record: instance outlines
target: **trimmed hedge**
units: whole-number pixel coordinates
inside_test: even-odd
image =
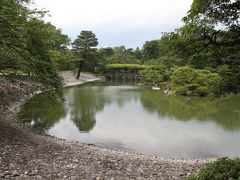
[[[173,73],[171,77],[171,84],[172,90],[176,92],[176,94],[183,95],[191,95],[202,96],[207,95],[212,92],[215,87],[220,83],[221,79],[221,78],[217,73],[213,73],[207,70],[200,69],[194,69],[187,66],[182,66],[184,67],[178,67]]]
[[[166,69],[164,66],[158,65],[160,66],[148,65],[132,64],[109,64],[105,66],[107,67],[106,68],[107,70],[118,69],[124,69],[139,70],[159,70],[163,71],[161,70]]]
[[[106,69],[132,69],[141,70],[147,68],[148,68],[148,66],[135,64],[108,64],[106,67]]]

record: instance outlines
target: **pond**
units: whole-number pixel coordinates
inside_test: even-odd
[[[240,96],[234,96],[226,98],[217,99],[194,97],[170,96],[164,94],[158,91],[154,91],[147,87],[135,85],[125,85],[97,83],[91,83],[75,87],[64,88],[64,92],[65,102],[59,102],[51,103],[45,94],[38,95],[25,104],[22,111],[19,115],[22,120],[31,124],[34,129],[40,133],[45,133],[63,139],[95,144],[99,146],[124,150],[173,158],[195,158],[225,156],[240,156]]]

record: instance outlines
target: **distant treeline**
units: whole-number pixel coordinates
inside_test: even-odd
[[[188,13],[183,19],[184,25],[173,32],[167,32],[162,34],[161,38],[145,42],[142,48],[138,48],[134,49],[123,46],[117,47],[97,48],[98,42],[95,34],[90,31],[82,31],[78,37],[71,43],[70,39],[50,23],[45,23],[42,18],[48,12],[41,10],[33,10],[29,9],[30,0],[0,0],[0,70],[5,72],[14,70],[27,74],[34,79],[54,88],[61,88],[61,80],[58,76],[57,71],[79,69],[79,77],[81,71],[88,71],[103,74],[110,64],[132,64],[155,67],[162,67],[157,69],[149,68],[142,70],[146,81],[151,84],[162,85],[181,94],[199,94],[203,95],[211,93],[220,95],[231,93],[239,93],[240,89],[240,1],[222,0],[213,1],[209,0],[194,0]]]

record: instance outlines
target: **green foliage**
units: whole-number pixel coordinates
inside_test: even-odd
[[[206,17],[212,20],[215,24],[220,23],[221,23],[227,26],[239,26],[239,17],[240,19],[239,8],[240,3],[239,1],[225,0],[213,0],[215,1],[209,0],[194,0],[193,2],[190,10],[187,17],[184,18],[185,20],[190,19],[201,16]]]
[[[160,86],[162,85],[166,85],[166,82],[168,82],[170,77],[171,72],[168,70],[163,66],[157,65],[159,66],[146,66],[148,67],[143,70],[142,69],[142,74],[144,78],[144,82],[147,84],[152,85],[156,85]]]
[[[100,48],[99,47],[98,52],[102,57],[105,57],[103,58],[109,57],[113,55],[115,54],[113,53],[115,53],[113,48],[109,47],[105,48]]]
[[[98,40],[93,32],[89,31],[81,31],[80,35],[77,38],[73,43],[73,47],[74,51],[79,58],[78,62],[79,64],[79,66],[77,76],[76,78],[79,79],[81,71],[84,66],[91,67],[91,68],[95,66],[96,66],[97,62],[96,63],[97,57],[96,59],[97,55],[96,47],[98,44]]]
[[[109,64],[105,67],[108,69],[136,69],[141,70],[146,68],[149,66],[134,64]]]
[[[136,58],[135,53],[134,55],[133,49],[127,49],[123,46],[119,46],[121,47],[115,47],[114,49],[114,53],[112,55],[107,57],[106,60],[108,64],[140,64],[140,60]]]
[[[47,91],[49,92],[42,93],[34,97],[29,101],[25,104],[23,108],[25,110],[19,116],[20,119],[24,119],[25,122],[30,123],[32,122],[30,121],[34,121],[34,125],[33,126],[34,130],[38,133],[43,133],[55,124],[60,119],[66,117],[67,112],[66,111],[63,102],[53,96],[51,96],[52,92]],[[49,100],[49,97],[51,97],[51,100]],[[33,107],[35,107],[37,108],[33,108]],[[37,107],[36,106],[37,103]]]
[[[50,56],[54,63],[54,64],[56,67],[58,71],[69,70],[73,70],[75,66],[74,67],[74,63],[71,60],[75,58],[73,54],[70,50],[60,50],[62,51],[56,50],[50,50],[49,53]]]
[[[215,162],[208,164],[206,167],[202,168],[198,175],[188,178],[190,180],[226,180],[224,179],[233,180],[239,180],[240,178],[240,160],[239,158],[235,159],[226,158],[223,158],[219,159]]]
[[[215,93],[219,95],[229,93],[239,93],[240,91],[239,85],[240,49],[240,26],[239,22],[240,14],[239,15],[240,7],[240,1],[222,0],[211,1],[209,0],[194,0],[191,8],[187,16],[183,18],[185,25],[173,32],[164,33],[160,40],[161,54],[158,59],[165,59],[164,61],[156,60],[160,63],[170,68],[176,65],[179,66],[190,66],[199,69],[208,69],[219,74],[221,77],[221,81],[215,88]],[[178,87],[177,90],[180,94],[185,93],[190,88],[196,88],[205,93],[209,92],[209,88],[201,87],[196,87],[193,83],[193,87]],[[228,67],[225,69],[221,69],[221,67]]]
[[[143,54],[141,50],[140,50],[138,46],[135,51],[134,49],[134,54],[135,56],[138,60],[142,60],[143,58]]]
[[[211,73],[210,71],[206,70],[198,70],[185,66],[184,67],[180,67],[176,69],[173,73],[171,77],[171,85],[172,89],[177,93],[175,94],[186,95],[194,95],[201,96],[206,95],[212,92],[213,92],[214,87],[218,85],[221,79],[221,77],[216,73]]]
[[[11,68],[17,71],[19,70],[27,74],[35,80],[45,85],[49,88],[55,88],[60,94],[60,89],[62,86],[62,81],[57,72],[53,62],[53,59],[50,55],[49,51],[58,51],[63,50],[69,42],[69,38],[61,33],[61,31],[49,23],[45,23],[42,19],[46,12],[42,11],[34,10],[29,9],[30,0],[1,0],[0,5],[0,70],[3,70],[7,68]]]
[[[221,74],[222,80],[215,90],[215,94],[220,95],[224,94],[228,94],[235,93],[235,94],[239,93],[240,85],[240,66],[237,66],[231,67],[227,65],[222,65],[224,66],[220,66],[216,69],[215,70],[220,76]]]
[[[131,55],[124,54],[120,53],[115,53],[114,55],[108,58],[107,57],[107,62],[111,64],[111,63],[126,64],[130,64],[128,63],[135,64],[139,64],[140,62],[135,56]]]
[[[160,55],[160,49],[159,40],[154,40],[150,41],[146,41],[144,45],[143,46],[143,50],[142,52],[144,60],[151,59],[157,59]]]

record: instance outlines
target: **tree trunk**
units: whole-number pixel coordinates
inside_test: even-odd
[[[81,78],[80,77],[80,74],[82,70],[83,64],[83,62],[80,62],[79,65],[78,72],[76,78],[77,79]]]

